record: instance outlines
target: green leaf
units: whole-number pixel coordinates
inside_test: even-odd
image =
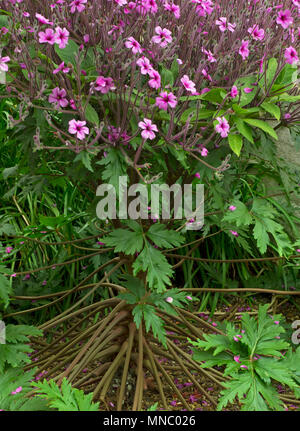
[[[236,125],[238,130],[247,140],[253,144],[254,142],[251,128],[241,119],[235,116],[231,118],[233,118],[234,122]]]
[[[280,120],[281,116],[281,112],[279,107],[276,104],[267,102],[263,102],[260,106],[267,112],[274,116],[277,120]]]
[[[57,411],[99,411],[99,402],[95,403],[92,403],[93,393],[86,394],[81,390],[72,387],[65,377],[64,377],[62,381],[61,389],[53,380],[48,381],[44,378],[43,382],[40,381],[32,383],[33,386],[37,387],[36,396],[46,397],[51,407],[59,410]]]
[[[84,166],[91,172],[95,172],[94,171],[91,164],[91,154],[90,154],[86,151],[82,151],[75,157],[74,162],[78,162],[81,161]]]
[[[170,278],[173,273],[172,267],[171,266],[164,255],[160,251],[151,246],[146,240],[144,248],[135,261],[133,265],[134,275],[141,271],[147,272],[147,281],[150,288],[155,289],[159,292],[162,292],[167,288],[164,286],[172,284]]]
[[[232,150],[238,157],[240,156],[240,152],[243,144],[243,140],[241,135],[233,134],[229,134],[228,137],[229,145]]]
[[[75,56],[78,55],[79,51],[79,46],[71,39],[70,38],[67,45],[64,49],[60,49],[56,43],[54,47],[57,54],[60,58],[60,59],[66,63],[71,63],[76,69],[76,63]]]
[[[164,248],[175,247],[181,245],[186,239],[179,233],[173,230],[168,230],[164,224],[156,223],[151,226],[146,235],[149,238],[159,247]]]
[[[222,396],[219,400],[217,410],[222,410],[222,408],[227,406],[228,403],[233,403],[236,396],[240,399],[242,399],[244,394],[248,392],[252,385],[252,381],[248,373],[243,373],[245,374],[240,375],[238,379],[233,379],[229,381],[223,382],[227,388],[221,391]]]
[[[5,307],[6,309],[10,302],[9,297],[12,293],[12,289],[8,277],[7,277],[0,273],[0,304],[4,304],[4,309]]]
[[[149,332],[151,327],[154,337],[157,338],[166,348],[166,333],[164,327],[164,323],[162,319],[156,314],[155,309],[152,305],[146,304],[139,304],[134,308],[132,312],[134,316],[134,321],[138,329],[144,317],[146,331]]]
[[[237,227],[242,226],[248,226],[251,224],[252,220],[252,216],[246,205],[242,202],[238,200],[233,200],[231,204],[237,208],[233,211],[227,210],[222,220],[222,221],[230,223],[235,223]]]
[[[103,239],[103,242],[108,246],[114,247],[114,252],[122,252],[128,255],[131,255],[137,252],[141,252],[144,242],[144,238],[142,229],[139,225],[139,229],[133,231],[123,228],[116,229]]]
[[[258,91],[258,87],[254,85],[257,81],[257,80],[256,76],[251,76],[239,78],[235,81],[234,85],[239,89],[240,95],[239,106],[242,107],[246,106],[246,105],[250,104],[255,97]],[[251,88],[254,90],[253,91],[249,93],[245,93],[244,89],[246,88]]]
[[[118,196],[119,192],[119,177],[126,175],[127,166],[123,156],[121,152],[116,148],[110,148],[107,152],[107,156],[102,158],[101,160],[95,163],[106,167],[102,170],[102,178],[103,182],[111,184],[115,187],[116,193]]]
[[[98,128],[100,124],[100,123],[98,114],[94,108],[91,104],[88,104],[86,107],[85,112],[85,116],[86,120],[97,125]]]
[[[261,129],[272,137],[277,140],[278,138],[276,133],[272,127],[264,121],[255,119],[250,119],[244,118],[243,121],[254,127],[260,128]]]
[[[29,345],[29,336],[41,336],[43,332],[33,326],[21,325],[14,325],[10,324],[6,326],[6,344],[0,344],[0,374],[2,373],[7,365],[9,365],[13,368],[18,367],[31,362],[27,354],[32,352],[33,350]]]

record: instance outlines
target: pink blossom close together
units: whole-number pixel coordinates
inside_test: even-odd
[[[236,86],[232,86],[230,94],[230,97],[235,98],[238,94],[238,90]]]
[[[113,79],[109,77],[106,78],[102,76],[98,76],[96,80],[96,84],[94,88],[96,91],[100,91],[103,94],[109,93],[108,92],[116,89],[115,85],[114,87]]]
[[[196,93],[195,84],[194,82],[189,79],[188,75],[184,75],[180,80],[182,84],[185,88],[185,89],[193,94]]]
[[[139,58],[136,63],[140,68],[140,70],[141,74],[145,75],[150,73],[153,69],[153,68],[150,62],[147,57],[142,56],[144,57]]]
[[[75,0],[70,3],[70,9],[71,13],[75,13],[76,9],[78,12],[82,12],[85,8],[84,4],[87,3],[87,0]]]
[[[230,32],[234,32],[235,30],[236,25],[235,23],[233,24],[228,22],[226,17],[221,17],[217,20],[216,21],[216,25],[220,27],[219,28],[221,32],[226,32],[224,31],[229,30]]]
[[[159,72],[153,69],[149,72],[150,79],[151,78],[148,82],[148,85],[152,88],[157,89],[161,87],[161,78]]]
[[[74,119],[70,121],[69,122],[69,130],[68,128],[69,133],[73,134],[77,134],[76,135],[79,140],[83,140],[85,137],[85,135],[89,134],[89,130],[88,127],[84,126],[86,125],[86,121],[77,121]]]
[[[167,10],[173,13],[176,19],[179,19],[180,17],[180,8],[179,6],[172,3],[165,2],[163,6],[164,6],[165,10]]]
[[[115,1],[119,6],[123,6],[123,5],[127,4],[127,0],[115,0]]]
[[[167,297],[166,300],[166,302],[171,303],[173,302],[173,298],[171,297]],[[174,405],[173,403],[172,405]]]
[[[54,23],[50,21],[50,20],[46,18],[42,15],[38,13],[36,13],[35,16],[38,21],[42,24],[46,24],[52,26],[53,24]]]
[[[10,61],[10,57],[8,56],[3,56],[5,57],[0,57],[0,70],[4,72],[7,72],[8,70],[8,65],[6,63]]]
[[[138,126],[142,129],[141,136],[146,140],[148,139],[153,140],[155,137],[155,133],[153,132],[158,132],[157,126],[155,124],[154,125],[150,119],[144,118],[144,121],[140,121],[138,124]]]
[[[66,90],[64,89],[60,89],[57,87],[55,88],[54,88],[52,92],[49,96],[49,99],[48,99],[50,103],[54,103],[63,108],[67,106],[68,104],[68,100],[65,98],[66,94]]]
[[[38,33],[39,39],[39,43],[48,43],[53,46],[56,41],[56,35],[52,28],[47,28],[43,33],[42,31]]]
[[[264,39],[265,34],[264,29],[258,29],[260,28],[256,25],[254,26],[249,28],[248,31],[255,41],[256,40],[260,40],[260,41]]]
[[[58,44],[60,49],[63,49],[67,46],[68,42],[69,35],[69,31],[65,28],[56,27],[55,35],[56,37],[56,41],[54,41]]]
[[[156,104],[159,108],[164,110],[166,111],[169,105],[172,108],[174,108],[177,104],[176,96],[172,93],[171,92],[169,93],[165,91],[162,91],[158,97],[156,97]]]
[[[133,37],[129,37],[125,43],[125,47],[132,50],[133,54],[142,53],[142,50],[140,45]]]
[[[62,62],[54,71],[53,69],[53,74],[56,74],[61,71],[64,73],[68,73],[70,69],[67,66],[66,68],[64,62]]]
[[[202,148],[200,153],[202,157],[206,157],[208,155],[208,151],[207,148],[203,147],[205,148]]]
[[[229,208],[230,211],[235,211],[236,210],[236,206],[232,205],[230,205]]]
[[[279,11],[276,21],[276,23],[280,25],[285,29],[289,27],[293,22],[293,18],[291,15],[291,11],[288,9],[287,9],[283,11]]]
[[[242,40],[242,41],[239,51],[239,53],[242,57],[244,61],[249,55],[249,48],[248,50],[249,41]]]
[[[7,254],[11,253],[13,249],[13,247],[12,246],[8,246],[8,248],[7,246],[5,250],[6,254]]]
[[[229,132],[230,128],[229,124],[225,117],[217,117],[218,124],[215,127],[216,131],[224,138],[227,137]]]
[[[286,63],[291,64],[297,63],[299,60],[299,58],[296,49],[291,46],[287,48],[286,48],[284,56],[285,56]]]
[[[197,4],[196,8],[196,12],[198,16],[202,17],[206,17],[206,15],[210,15],[212,13],[213,9],[213,5],[212,0],[191,0],[192,3],[196,3]]]
[[[160,46],[164,48],[165,47],[170,43],[172,42],[171,31],[165,28],[163,30],[160,26],[156,26],[158,27],[155,27],[155,33],[158,35],[153,36],[152,39],[153,42],[160,45]]]

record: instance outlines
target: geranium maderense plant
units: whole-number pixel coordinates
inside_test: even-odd
[[[256,145],[262,136],[275,140],[277,136],[273,123],[288,125],[299,122],[297,75],[299,36],[298,18],[299,1],[286,0],[279,4],[269,1],[185,0],[178,1],[142,0],[131,2],[124,0],[84,0],[47,2],[30,0],[4,0],[1,13],[1,38],[0,67],[6,86],[6,96],[20,101],[19,118],[10,118],[11,126],[35,129],[30,151],[48,152],[64,159],[69,165],[81,163],[86,168],[84,184],[96,189],[99,184],[108,183],[116,188],[117,198],[120,177],[125,177],[128,187],[138,183],[149,189],[151,184],[200,184],[204,172],[211,184],[221,182],[224,174],[230,167],[230,156],[235,161],[243,150],[243,146]],[[162,212],[153,213],[149,200],[149,217],[130,220],[117,216],[104,223],[103,251],[113,256],[65,295],[71,295],[110,264],[114,265],[86,294],[66,311],[40,326],[46,332],[77,315],[82,317],[68,331],[68,338],[62,347],[44,347],[39,354],[38,372],[53,364],[52,374],[59,372],[58,385],[66,378],[77,387],[89,383],[93,385],[94,399],[104,401],[113,378],[121,371],[121,383],[116,399],[117,410],[122,409],[130,363],[137,365],[137,375],[132,408],[140,410],[142,405],[144,372],[150,372],[155,379],[163,405],[167,409],[162,379],[169,383],[186,409],[190,407],[155,354],[162,354],[172,359],[194,383],[202,394],[216,406],[215,401],[189,371],[193,368],[207,374],[185,351],[170,342],[173,334],[188,335],[195,340],[202,336],[201,325],[219,331],[185,309],[193,298],[171,286],[174,269],[170,262],[170,251],[185,246],[188,228],[195,222],[191,219],[162,218]],[[293,250],[291,241],[263,200],[255,199],[250,212],[237,198],[222,222],[225,230],[243,247],[245,243],[242,231],[254,225],[253,235],[262,254],[271,243],[280,255],[290,255]],[[102,286],[111,287],[119,291],[118,296],[82,308],[83,302]],[[45,132],[53,130],[55,145],[48,145]],[[213,370],[208,376],[221,387],[219,374]],[[86,320],[90,325],[79,333],[76,327]],[[94,369],[79,379],[79,373],[88,366]],[[110,277],[119,270],[118,283],[111,283]],[[98,321],[98,313],[106,308],[110,312]],[[175,324],[174,315],[181,326]],[[76,177],[76,167],[71,173]]]

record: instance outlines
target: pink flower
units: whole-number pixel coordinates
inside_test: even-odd
[[[238,237],[239,235],[236,231],[230,230],[231,234],[234,236]]]
[[[288,28],[293,22],[293,19],[291,15],[291,11],[288,9],[287,9],[283,11],[279,11],[278,16],[276,20],[276,23],[281,25],[284,29]]]
[[[84,43],[88,43],[90,39],[90,38],[89,34],[85,34],[83,37]]]
[[[279,325],[280,322],[276,320],[276,321],[273,322],[277,325]]]
[[[11,394],[14,395],[22,391],[23,387],[22,389],[22,386],[20,386],[16,388],[15,391],[12,391]]]
[[[53,74],[55,74],[61,71],[64,73],[68,73],[70,69],[67,66],[66,68],[63,61],[53,72]]]
[[[53,30],[54,29],[49,28],[44,31],[46,32],[40,32],[38,33],[39,39],[39,43],[48,43],[51,45],[53,45],[56,41],[56,35]]]
[[[201,156],[205,157],[208,155],[208,151],[207,148],[203,147],[205,148],[202,148],[200,153],[201,155]]]
[[[263,40],[265,35],[264,29],[258,29],[260,28],[256,25],[254,26],[249,28],[248,31],[254,39],[255,40]]]
[[[206,70],[207,69],[202,69],[201,73],[202,73],[205,78],[210,81],[212,81],[212,78],[211,77]]]
[[[50,103],[54,103],[63,108],[67,106],[68,104],[68,100],[65,98],[66,94],[66,90],[64,89],[60,89],[57,87],[53,89],[51,94],[49,96],[48,100]]]
[[[106,78],[102,76],[98,76],[96,80],[96,84],[94,88],[96,91],[100,91],[103,94],[105,94],[112,90],[114,90],[117,88],[114,86],[113,79],[109,77]]]
[[[186,296],[186,300],[187,299],[191,301],[192,299],[192,297],[190,296]]]
[[[155,27],[155,32],[158,34],[154,36],[153,35],[152,40],[153,42],[160,45],[162,47],[166,47],[168,43],[170,43],[172,42],[171,31],[165,28],[163,30],[160,26],[156,26],[158,27]]]
[[[56,27],[56,34],[55,32],[56,38],[56,43],[59,44],[59,48],[62,49],[63,49],[67,46],[68,42],[69,35],[69,31],[65,28]]]
[[[231,211],[235,211],[236,210],[236,206],[232,205],[230,206],[229,207],[230,212]]]
[[[149,59],[145,57],[144,56],[140,58],[139,58],[136,63],[140,68],[140,70],[141,74],[145,75],[150,73],[153,69],[152,64],[151,66]]]
[[[227,29],[231,32],[233,32],[235,31],[236,23],[232,24],[228,22],[226,17],[220,17],[219,20],[216,20],[216,25],[218,25],[221,32],[225,32]]]
[[[175,95],[172,93],[168,93],[165,91],[160,93],[159,97],[156,97],[156,104],[159,108],[164,110],[166,111],[168,107],[168,105],[172,108],[173,108],[177,105],[177,101]]]
[[[0,57],[0,70],[5,72],[8,71],[8,67],[6,63],[10,61],[10,57],[6,56],[4,57]]]
[[[10,254],[13,249],[13,247],[12,246],[8,246],[8,248],[7,246],[5,250],[6,254]]]
[[[69,6],[71,7],[71,13],[74,13],[76,10],[76,8],[78,12],[82,12],[85,8],[84,4],[87,3],[87,0],[75,0],[71,2]]]
[[[52,26],[53,24],[53,22],[51,22],[46,18],[40,14],[38,13],[36,13],[35,16],[38,21],[42,24],[46,24]],[[28,15],[29,17],[29,14]]]
[[[241,365],[240,368],[243,369],[247,369],[249,368],[245,365]]]
[[[179,19],[180,17],[180,8],[179,6],[174,4],[175,3],[170,4],[167,2],[165,2],[163,6],[164,6],[165,10],[167,10],[173,13],[176,19]]]
[[[236,355],[235,357],[234,355],[234,361],[238,363],[240,363],[240,355]]]
[[[215,127],[216,131],[222,135],[220,136],[224,138],[227,137],[230,129],[230,128],[229,124],[225,117],[217,117],[217,121],[219,122]]]
[[[173,298],[171,297],[167,297],[166,300],[166,302],[171,303],[173,302]]]
[[[239,342],[240,341],[239,338],[238,338],[235,336],[233,336],[233,338],[235,342]]]
[[[127,4],[127,0],[115,0],[115,1],[119,6],[123,6],[123,5]]]
[[[213,4],[211,0],[191,0],[192,3],[197,3],[196,9],[196,13],[201,17],[204,17],[211,14],[213,10]]]
[[[184,75],[180,80],[183,85],[187,91],[191,92],[192,94],[196,92],[195,85],[195,83],[189,79],[188,75]]]
[[[156,89],[160,88],[161,84],[161,78],[159,72],[155,71],[157,70],[152,69],[149,73],[150,78],[151,78],[148,82],[149,86]]]
[[[253,88],[245,87],[243,91],[247,94],[251,93],[253,90]]]
[[[299,60],[299,56],[298,58],[297,51],[291,46],[287,48],[286,48],[284,56],[285,56],[286,62],[286,63],[291,64],[297,63]],[[1,69],[1,64],[0,67]]]
[[[140,121],[138,124],[138,125],[143,131],[142,130],[141,135],[146,141],[148,139],[153,140],[155,137],[155,133],[153,132],[158,132],[157,126],[154,124],[152,124],[152,122],[150,119],[144,118],[144,121]]]
[[[199,179],[200,179],[200,173],[196,172],[198,173],[195,173],[195,177]]]
[[[230,97],[235,98],[238,94],[238,90],[236,86],[232,86],[230,94]]]
[[[239,53],[242,57],[244,61],[249,55],[249,48],[248,50],[249,41],[242,40],[242,41],[239,51]]]
[[[297,252],[300,253],[300,249],[296,249]]]
[[[74,119],[70,121],[69,122],[69,133],[73,134],[77,134],[76,135],[79,140],[83,140],[84,139],[86,134],[89,134],[89,130],[88,127],[84,126],[86,125],[86,121],[77,121]]]
[[[133,54],[140,53],[142,53],[142,50],[140,45],[133,37],[129,37],[125,43],[126,48],[128,48],[132,50]]]

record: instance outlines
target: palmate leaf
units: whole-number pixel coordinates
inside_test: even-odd
[[[170,277],[172,276],[173,272],[171,265],[168,262],[166,258],[160,251],[156,249],[146,241],[143,249],[135,261],[133,265],[134,275],[141,271],[147,272],[147,281],[150,288],[155,289],[159,292],[162,292],[166,290],[166,285],[170,285],[171,283]]]
[[[48,382],[45,378],[42,383],[41,381],[33,383],[33,386],[37,387],[37,396],[46,397],[49,404],[52,408],[56,408],[60,411],[99,411],[99,403],[92,403],[93,393],[86,394],[81,390],[72,387],[65,377],[62,381],[61,389],[52,379]]]
[[[242,399],[244,394],[248,392],[252,385],[252,381],[249,377],[248,373],[240,374],[238,379],[233,378],[232,380],[224,382],[226,389],[221,391],[221,397],[218,404],[217,409],[219,412],[224,407],[226,407],[228,403],[233,403],[236,396],[240,399]]]
[[[113,231],[107,236],[102,240],[106,245],[114,247],[114,252],[122,252],[129,255],[142,250],[144,242],[144,238],[142,228],[137,222],[131,220],[130,227],[134,230],[130,230],[126,228],[120,228]]]
[[[127,167],[126,163],[120,151],[115,148],[110,148],[107,152],[107,156],[95,163],[106,167],[102,170],[102,179],[105,183],[109,183],[115,187],[116,193],[118,196],[119,192],[119,177],[126,175],[126,171]]]
[[[234,200],[231,204],[237,208],[233,211],[228,210],[222,220],[230,223],[232,222],[236,224],[236,226],[241,226],[243,225],[247,226],[251,224],[252,220],[252,216],[246,205],[242,202],[238,200]]]
[[[252,384],[245,398],[241,400],[243,404],[242,411],[267,411],[271,409],[278,411],[283,410],[283,405],[279,398],[278,394],[275,389],[275,388],[270,385],[266,385],[261,382],[260,379],[254,376],[252,382]]]
[[[168,230],[164,224],[160,224],[156,223],[158,224],[153,224],[150,228],[147,233],[147,237],[151,239],[154,243],[156,245],[163,248],[174,247],[181,245],[185,239],[181,234],[173,230]]]
[[[164,323],[162,319],[156,314],[155,309],[152,305],[146,304],[139,304],[134,308],[132,312],[134,317],[134,321],[138,329],[144,318],[146,331],[149,332],[150,328],[151,328],[154,336],[166,347],[166,333],[164,327]]]
[[[32,390],[31,382],[34,378],[36,368],[25,373],[23,369],[16,369],[10,368],[5,371],[5,373],[0,375],[0,409],[7,411],[41,411],[50,410],[45,400],[34,398],[26,398],[25,395]],[[22,387],[22,391],[14,394],[11,393],[18,387]]]
[[[192,349],[193,350],[193,354],[192,359],[198,362],[206,361],[200,366],[203,368],[207,368],[215,366],[226,365],[228,365],[233,362],[233,360],[232,355],[229,354],[225,352],[219,353],[213,356],[210,352],[205,352],[200,350]]]
[[[296,388],[298,386],[293,378],[293,374],[292,370],[287,367],[284,359],[278,360],[271,358],[259,358],[255,363],[255,370],[259,375],[265,383],[270,383],[272,379],[277,381],[288,386],[292,389]]]
[[[2,373],[8,364],[9,365],[14,368],[24,365],[26,363],[30,363],[30,359],[27,354],[32,352],[32,348],[27,344],[23,343],[29,343],[29,336],[41,336],[43,332],[33,326],[21,325],[6,325],[6,344],[0,344],[0,373]]]

